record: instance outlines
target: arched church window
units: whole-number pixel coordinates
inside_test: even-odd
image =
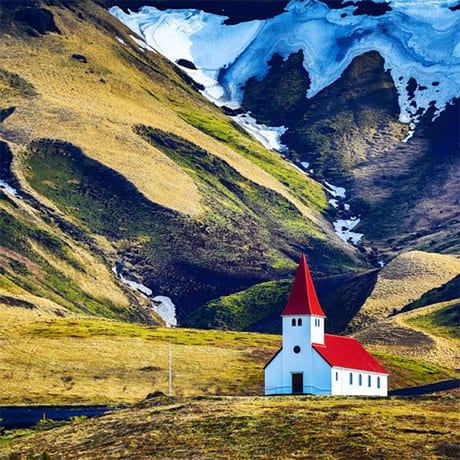
[[[296,320],[294,317],[292,320],[292,326],[294,326],[295,328],[296,324]]]
[[[351,386],[353,383],[353,375],[350,371],[349,378],[349,382]]]
[[[362,384],[362,376],[360,373],[358,379],[359,386],[363,385]]]
[[[302,326],[302,320],[300,317],[297,322],[298,326]]]
[[[377,380],[377,388],[380,388],[380,378],[378,375]]]
[[[368,378],[368,387],[371,387],[371,375],[369,375]]]
[[[335,380],[338,381],[338,372],[335,372]]]

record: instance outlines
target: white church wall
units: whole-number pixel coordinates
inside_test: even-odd
[[[283,367],[282,356],[283,350],[281,350],[270,362],[265,369],[265,395],[287,394],[289,390],[284,388],[285,386],[283,382]]]
[[[324,344],[324,318],[319,316],[311,316],[310,320],[311,326],[311,342],[314,343],[320,344]]]
[[[338,395],[371,396],[387,396],[387,386],[388,376],[383,374],[374,373],[366,371],[353,370],[333,367],[331,370],[331,395]]]
[[[312,350],[312,363],[309,372],[311,376],[311,381],[309,386],[304,388],[304,393],[315,394],[331,394],[331,368],[329,364],[314,350]]]
[[[300,346],[304,344],[309,344],[311,335],[309,318],[304,315],[297,315],[295,316],[283,316],[282,319],[283,343],[283,349],[291,349],[295,346]]]

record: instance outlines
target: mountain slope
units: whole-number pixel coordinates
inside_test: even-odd
[[[388,260],[402,251],[415,248],[448,253],[458,253],[458,205],[456,191],[459,187],[459,129],[458,38],[457,33],[460,17],[454,1],[432,2],[423,6],[418,2],[333,2],[314,0],[308,3],[294,0],[284,5],[284,11],[258,21],[257,6],[246,5],[249,17],[242,18],[231,9],[232,2],[223,2],[221,11],[211,2],[187,2],[187,8],[163,11],[148,6],[132,13],[115,7],[109,10],[156,50],[169,58],[203,86],[203,93],[211,100],[239,111],[248,111],[258,122],[277,127],[287,150],[286,155],[316,177],[346,188],[346,200],[334,200],[338,228],[357,225],[361,247],[377,262],[376,255],[381,251],[380,259]],[[151,0],[148,4],[164,8],[163,2]],[[175,41],[167,40],[174,33]]]
[[[456,192],[459,186],[459,143],[458,132],[459,118],[458,99],[454,101],[435,121],[431,122],[432,112],[426,115],[408,142],[402,142],[408,132],[408,126],[400,122],[396,90],[388,72],[384,71],[383,59],[374,51],[355,58],[337,81],[309,100],[298,98],[308,87],[308,76],[302,66],[302,55],[297,58],[292,54],[281,66],[273,64],[268,74],[261,82],[251,81],[246,85],[243,106],[257,118],[268,124],[281,124],[290,127],[281,139],[290,149],[289,154],[295,162],[308,162],[316,176],[346,187],[350,213],[339,209],[339,217],[346,218],[352,213],[361,217],[359,231],[364,234],[362,245],[376,247],[390,257],[411,247],[453,253],[458,252],[458,210]],[[297,81],[303,73],[303,84],[292,84],[292,80]],[[283,98],[270,98],[274,94],[283,94]]]
[[[460,272],[460,261],[458,257],[417,251],[412,251],[402,254],[394,259],[380,271],[374,288],[367,299],[348,326],[353,330],[377,320],[383,319],[404,309],[404,307],[420,297],[426,292],[438,287],[455,278]]]
[[[2,60],[0,76],[0,139],[3,152],[8,152],[8,161],[2,161],[1,179],[6,185],[0,193],[0,205],[8,225],[3,226],[3,253],[14,251],[14,258],[27,257],[42,270],[66,272],[73,290],[76,279],[74,253],[84,251],[87,274],[94,272],[99,263],[104,263],[105,277],[93,282],[92,294],[113,290],[123,292],[115,307],[87,307],[93,313],[154,322],[150,301],[159,294],[170,297],[176,306],[180,322],[205,301],[249,287],[259,282],[283,278],[290,273],[301,250],[309,253],[311,267],[318,273],[331,274],[364,268],[367,263],[357,250],[339,240],[326,218],[328,203],[322,187],[274,153],[266,150],[221,111],[199,96],[188,76],[157,54],[146,51],[118,21],[96,3],[89,1],[12,2],[0,5],[2,15],[0,51],[8,59]],[[44,297],[50,297],[63,307],[75,301],[80,312],[88,300],[81,294],[71,294],[56,272],[46,288],[36,288],[31,273],[22,270],[20,283],[10,256],[6,256],[5,277],[25,290]],[[30,222],[46,229],[48,239],[38,239]],[[127,285],[148,294],[147,300],[137,293],[129,293]],[[25,241],[15,242],[14,228]]]

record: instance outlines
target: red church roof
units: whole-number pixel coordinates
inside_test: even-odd
[[[290,295],[286,306],[281,314],[282,316],[293,315],[315,315],[324,317],[326,316],[320,306],[310,273],[306,259],[303,253],[297,270],[296,275]]]
[[[388,374],[388,372],[378,363],[376,359],[369,354],[356,339],[328,334],[324,334],[325,344],[312,344],[313,348],[322,356],[329,365],[337,367]]]

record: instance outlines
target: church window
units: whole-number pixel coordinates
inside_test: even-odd
[[[335,372],[335,380],[338,381],[338,372]]]
[[[362,386],[362,376],[360,373],[358,379],[359,386]]]
[[[292,326],[294,326],[295,328],[296,324],[296,320],[294,317],[292,320]]]
[[[298,354],[299,352],[300,354],[301,349],[300,346],[296,345],[296,347],[295,345],[293,349],[294,353]]]
[[[303,319],[299,318],[297,324],[298,322],[298,326],[302,326],[302,320]]]
[[[377,380],[377,388],[381,389],[380,388],[380,378],[378,375]]]
[[[350,371],[349,378],[349,382],[351,386],[353,383],[353,375]]]
[[[368,387],[371,387],[371,375],[369,375],[368,378]]]

